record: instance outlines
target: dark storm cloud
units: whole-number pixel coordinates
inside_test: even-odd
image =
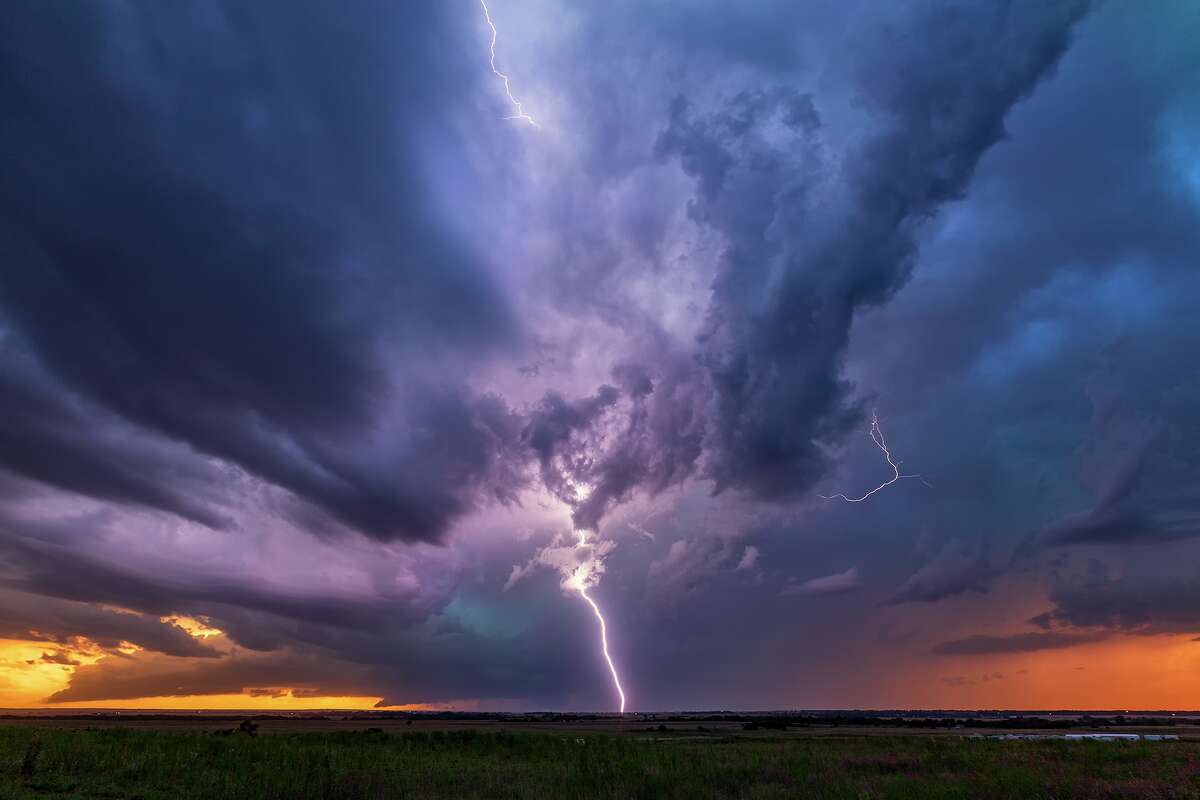
[[[980,157],[1004,136],[1004,118],[1053,68],[1067,47],[1072,26],[1083,14],[1085,4],[1008,3],[944,8],[921,4],[909,17],[864,35],[852,77],[858,98],[877,128],[841,158],[836,188],[822,193],[819,179],[828,175],[819,141],[820,117],[811,97],[790,91],[741,93],[722,110],[706,112],[679,98],[657,149],[662,156],[678,156],[685,171],[696,179],[700,193],[691,208],[693,219],[723,234],[727,243],[709,307],[704,359],[716,399],[708,471],[717,491],[735,487],[765,498],[795,497],[810,488],[828,466],[823,443],[837,441],[853,420],[848,384],[840,375],[841,359],[856,310],[884,302],[907,281],[917,257],[916,228],[939,212],[943,204],[963,198]]]
[[[145,696],[235,693],[260,687],[302,687],[316,696],[347,694],[387,697],[391,703],[447,701],[468,697],[498,700],[523,696],[532,681],[547,702],[564,703],[575,676],[593,668],[588,648],[592,644],[590,627],[578,624],[585,607],[553,602],[551,609],[562,618],[551,630],[532,630],[527,637],[498,638],[464,626],[442,612],[446,599],[430,587],[388,589],[381,580],[373,592],[323,591],[234,575],[128,558],[124,565],[84,550],[78,539],[103,539],[102,520],[84,517],[43,524],[7,518],[0,527],[0,574],[6,587],[4,601],[11,614],[0,612],[0,635],[69,644],[83,636],[109,649],[125,641],[171,656],[221,656],[209,666],[140,655],[104,659],[54,699],[128,699]],[[229,655],[216,652],[158,617],[176,615],[201,617],[243,650]],[[563,632],[572,630],[577,642],[564,647]]]
[[[986,655],[1012,653],[1022,653],[1067,648],[1099,641],[1107,637],[1102,633],[1030,632],[1005,636],[977,635],[938,644],[933,651],[938,654],[947,655]]]
[[[577,441],[579,437],[589,435],[596,421],[605,411],[617,403],[620,394],[615,387],[605,385],[600,387],[593,396],[570,402],[557,393],[548,393],[531,415],[524,437],[527,444],[539,461],[542,481],[549,491],[570,505],[578,503],[578,491],[572,484],[576,474],[588,465],[577,463],[587,458],[586,454],[576,454],[574,450],[587,448],[587,444],[580,445]]]
[[[650,563],[647,572],[651,585],[651,597],[664,605],[681,604],[704,589],[707,582],[719,573],[732,568],[740,549],[737,537],[714,535],[675,540],[663,557]]]
[[[1182,43],[1196,32],[1195,8],[1185,2],[1163,2],[1159,14],[1144,14],[1140,8],[1107,3],[1085,23],[1086,33],[1072,50],[1071,64],[1013,116],[1018,134],[991,154],[959,223],[929,248],[927,269],[953,264],[953,281],[940,276],[909,296],[880,323],[906,331],[903,337],[891,342],[874,339],[872,360],[899,348],[920,354],[920,359],[895,358],[880,382],[906,392],[939,378],[956,375],[1034,320],[1053,325],[1062,318],[1043,306],[1046,299],[1070,288],[1054,288],[1055,279],[1076,272],[1084,286],[1116,268],[1132,265],[1155,274],[1193,270],[1200,242],[1194,199],[1178,185],[1187,168],[1164,152],[1164,132],[1174,125],[1188,126],[1187,120],[1170,118],[1193,103],[1195,77],[1200,71],[1200,55]],[[1115,318],[1072,334],[1112,338],[1120,332]]]
[[[109,700],[129,700],[146,697],[191,696],[250,693],[258,696],[294,686],[309,696],[355,696],[370,682],[368,669],[308,655],[281,652],[270,654],[237,654],[213,663],[197,662],[185,659],[166,659],[137,656],[130,658],[108,658],[76,670],[68,687],[51,695],[46,701],[53,703]]]
[[[93,604],[65,601],[0,589],[0,638],[40,641],[67,644],[82,637],[107,650],[113,650],[125,643],[133,643],[147,650],[180,657],[213,658],[221,655],[172,623],[164,623],[157,617],[104,609]]]
[[[1187,488],[1180,491],[1174,484],[1186,484],[1193,471],[1189,464],[1190,436],[1175,444],[1168,439],[1164,421],[1148,415],[1175,416],[1152,397],[1135,396],[1131,388],[1116,382],[1123,371],[1122,363],[1130,360],[1120,340],[1105,349],[1104,362],[1090,380],[1088,393],[1093,405],[1092,422],[1091,463],[1083,478],[1094,487],[1096,502],[1091,508],[1063,516],[1046,524],[1036,537],[1036,544],[1046,547],[1077,545],[1152,545],[1200,535],[1200,498]],[[1180,459],[1171,465],[1172,474],[1146,476],[1151,461],[1160,461],[1163,454]],[[1164,479],[1172,495],[1151,491],[1144,484]]]
[[[622,388],[604,384],[593,396],[570,402],[551,391],[529,415],[523,440],[539,462],[542,485],[571,507],[576,527],[593,530],[612,507],[630,497],[636,488],[654,495],[690,476],[702,449],[703,421],[688,371],[667,359],[652,372],[637,362],[620,364],[613,369],[613,378]]]
[[[1194,127],[1176,114],[1200,64],[1178,3],[1159,17],[1109,4],[1076,27],[1081,5],[1031,3],[608,3],[576,14],[581,38],[504,50],[548,100],[587,108],[528,140],[536,188],[515,181],[485,198],[513,202],[514,239],[566,238],[560,259],[524,247],[490,250],[518,282],[542,259],[556,317],[547,335],[589,343],[519,353],[533,405],[465,388],[490,385],[527,321],[473,261],[475,244],[437,217],[434,194],[472,194],[428,177],[445,163],[469,173],[482,146],[523,136],[491,118],[468,148],[443,123],[486,69],[464,4],[188,4],[152,9],[95,3],[14,7],[0,25],[0,90],[12,111],[0,139],[12,155],[0,192],[0,500],[39,514],[78,501],[25,480],[115,504],[146,506],[243,536],[218,560],[229,572],[189,565],[168,536],[128,550],[149,515],[125,509],[99,523],[0,529],[1,634],[45,630],[51,643],[82,633],[180,656],[192,645],[159,615],[206,615],[248,654],[189,663],[149,654],[98,663],[58,700],[234,691],[378,694],[391,702],[512,697],[525,704],[610,702],[588,610],[547,574],[498,594],[518,546],[480,556],[472,527],[398,589],[385,575],[360,595],[309,584],[328,552],[299,537],[284,546],[315,565],[276,567],[257,537],[282,516],[319,535],[353,527],[379,539],[434,540],[459,518],[492,502],[511,503],[535,476],[572,509],[575,525],[617,542],[596,595],[614,623],[609,634],[639,704],[848,702],[846,661],[886,663],[918,614],[952,618],[963,599],[1004,621],[1015,602],[998,569],[1015,537],[1029,536],[1021,568],[1079,546],[1130,569],[1054,584],[1042,631],[942,642],[939,654],[1005,654],[1097,641],[1114,632],[1197,631],[1195,581],[1158,573],[1195,560],[1197,391],[1188,359],[1200,346],[1194,321],[1197,180],[1171,159],[1191,158]],[[776,500],[800,497],[822,478],[870,392],[880,392],[898,448],[937,488],[883,493],[871,504],[811,511],[747,538],[741,516],[715,527],[660,517],[631,543],[601,525],[619,503],[705,475],[720,489]],[[629,303],[669,258],[708,265],[714,241],[722,248],[700,341]],[[606,200],[524,215],[559,164],[559,133],[588,152],[579,194]],[[1132,417],[1081,385],[1113,337],[1130,340],[1116,375],[1157,432],[1147,445]],[[455,569],[485,556],[504,567],[478,603],[537,624],[465,622],[445,606],[472,582]],[[224,478],[242,471],[291,495],[248,510]],[[825,576],[783,591],[862,588],[821,601],[778,598],[787,576]],[[926,525],[965,538],[911,553],[911,538]],[[591,360],[586,381],[555,385],[574,359]],[[407,546],[363,554],[379,572]],[[672,215],[693,194],[687,231],[671,230]],[[145,616],[100,612],[96,603],[135,609]],[[224,548],[223,533],[183,531]],[[882,613],[896,634],[872,638]]]
[[[880,312],[857,322],[853,357],[894,408],[909,407],[922,469],[935,471],[939,506],[957,506],[962,520],[988,519],[1001,526],[993,542],[998,561],[1019,536],[1016,561],[1047,584],[1057,609],[1038,619],[1059,634],[1086,635],[1118,630],[1188,629],[1189,581],[1165,576],[1195,559],[1197,434],[1194,371],[1183,369],[1200,340],[1193,312],[1198,285],[1191,277],[1200,247],[1194,173],[1170,141],[1195,137],[1197,53],[1188,45],[1199,20],[1189,3],[1167,3],[1159,16],[1108,4],[1083,23],[1062,69],[1009,117],[1013,135],[982,162],[968,199],[925,236],[919,279]],[[1116,584],[1061,581],[1064,551],[1081,549],[1128,570]],[[986,603],[999,620],[1028,591],[1024,582],[994,587]]]
[[[444,623],[399,640],[399,646],[350,634],[333,644],[358,662],[388,667],[378,674],[374,687],[382,697],[381,705],[399,705],[416,702],[441,702],[468,697],[481,698],[492,704],[515,698],[530,698],[529,686],[537,686],[535,701],[525,700],[524,706],[561,707],[580,686],[570,675],[589,675],[588,689],[599,688],[602,697],[607,695],[607,675],[598,671],[588,608],[558,603],[563,618],[544,628],[540,626],[521,637],[501,637]]]
[[[534,415],[529,438],[551,491],[573,507],[576,525],[593,529],[608,510],[640,488],[652,494],[691,475],[700,461],[716,492],[735,487],[767,499],[790,499],[807,493],[829,466],[828,451],[859,419],[850,384],[840,376],[845,347],[856,310],[884,302],[907,281],[917,255],[916,231],[948,202],[963,198],[979,158],[1004,136],[1004,118],[1055,66],[1086,3],[1046,7],[1020,3],[988,8],[918,6],[919,12],[862,33],[861,53],[876,53],[864,63],[840,64],[867,114],[867,136],[847,150],[824,125],[813,95],[786,87],[742,92],[714,110],[711,104],[677,96],[653,151],[660,162],[677,159],[698,190],[688,207],[691,220],[725,241],[698,350],[691,362],[656,382],[647,376],[620,406],[615,388],[602,386],[594,396],[570,402],[551,392]],[[567,292],[568,298],[625,325],[636,316],[607,296],[594,299],[595,277]],[[620,261],[609,247],[578,259],[608,275]]]
[[[1098,578],[1060,585],[1052,590],[1050,597],[1055,606],[1052,610],[1031,620],[1042,627],[1063,626],[1078,628],[1097,628],[1150,634],[1200,631],[1200,577],[1139,576],[1126,578]]]
[[[935,602],[968,592],[986,592],[994,571],[989,562],[989,549],[985,540],[976,552],[971,552],[960,542],[950,542],[943,549],[940,554],[925,564],[906,580],[887,603],[893,605],[916,602]]]
[[[55,601],[88,604],[120,607],[156,618],[178,614],[208,616],[237,643],[254,650],[271,650],[298,636],[319,636],[323,628],[347,628],[376,631],[392,625],[409,625],[425,618],[431,610],[418,598],[394,597],[383,594],[363,596],[343,595],[335,596],[256,584],[242,578],[201,573],[189,574],[177,565],[166,571],[144,564],[125,566],[89,553],[73,542],[80,537],[97,536],[99,531],[86,520],[68,520],[35,528],[19,520],[0,519],[0,562],[6,587],[46,598],[50,609]],[[169,634],[133,616],[112,619],[100,614],[94,622],[99,630],[119,625],[159,639]],[[62,623],[55,629],[66,635],[91,635],[77,610],[75,628]],[[135,637],[127,639],[152,649],[163,649]],[[28,600],[21,607],[30,609]]]
[[[566,699],[570,674],[589,671],[594,664],[581,647],[564,648],[561,637],[552,645],[544,635],[531,641],[496,639],[443,624],[433,629],[398,634],[392,639],[346,630],[333,631],[318,644],[304,642],[269,652],[236,651],[218,660],[198,661],[139,653],[126,657],[105,659],[77,671],[67,688],[47,699],[51,702],[117,700],[161,696],[183,696],[246,693],[259,696],[292,687],[306,696],[380,696],[382,706],[482,698],[494,703],[526,694],[531,681],[537,681],[542,696],[559,705]]]
[[[341,522],[378,538],[436,539],[451,520],[473,506],[481,483],[490,483],[505,416],[490,398],[475,399],[434,368],[409,377],[398,395],[383,357],[385,346],[418,362],[450,347],[460,358],[493,349],[514,335],[505,300],[469,253],[434,217],[420,159],[451,100],[469,90],[474,73],[437,43],[456,41],[457,30],[436,4],[410,8],[379,2],[338,9],[323,3],[185,4],[162,7],[50,2],[15,6],[6,14],[1,61],[8,114],[2,144],[12,156],[0,186],[0,318],[10,330],[4,349],[26,346],[56,382],[131,422],[230,462],[297,495]],[[42,420],[0,452],[9,468],[64,488],[174,511],[212,525],[221,520],[186,504],[163,477],[103,472],[95,444],[69,447],[61,441],[70,429]],[[379,419],[400,405],[412,426],[386,429],[393,441],[379,442]],[[3,383],[5,406],[28,405],[32,387]],[[118,447],[110,455],[133,471],[139,453],[123,458]],[[432,464],[419,450],[440,442]],[[362,457],[362,441],[372,442],[372,457]]]
[[[331,16],[327,6],[289,4],[286,9],[198,6],[120,13],[98,4],[75,13],[55,4],[13,15],[5,66],[21,108],[4,135],[19,158],[3,192],[6,254],[21,268],[4,270],[0,297],[15,345],[27,347],[52,378],[130,422],[227,461],[294,494],[302,504],[292,516],[320,528],[319,514],[382,539],[437,539],[451,521],[489,500],[512,501],[524,481],[514,418],[498,397],[477,397],[427,363],[398,389],[380,351],[482,353],[513,333],[503,298],[423,204],[430,190],[416,159],[446,103],[471,83],[431,42],[453,39],[454,27],[434,9],[397,19],[385,3]],[[573,404],[551,392],[525,428],[549,489],[572,504],[579,527],[594,527],[609,509],[641,487],[654,493],[691,475],[707,441],[706,471],[718,492],[733,486],[767,498],[795,497],[809,488],[827,466],[824,445],[839,440],[855,417],[839,367],[855,309],[884,301],[906,281],[916,255],[914,228],[964,192],[980,156],[1002,136],[1004,115],[1053,67],[1083,6],[1018,6],[921,12],[866,35],[876,56],[848,72],[876,130],[849,152],[829,188],[821,120],[811,95],[783,89],[741,93],[715,113],[678,99],[656,149],[660,157],[676,157],[700,186],[692,217],[726,237],[698,374],[626,366],[624,423],[599,412],[617,401],[609,388]],[[163,480],[123,481],[75,458],[77,474],[33,462],[43,436],[35,430],[11,450],[12,469],[65,488],[176,511],[213,526],[223,519],[187,506]],[[590,442],[599,421],[623,429],[599,458]],[[587,498],[568,498],[563,469],[592,486]],[[919,31],[924,45],[911,47],[902,31]],[[401,408],[403,423],[380,424]]]
[[[74,397],[42,373],[29,356],[10,345],[0,361],[0,457],[8,470],[37,481],[104,500],[143,505],[168,511],[213,528],[225,527],[228,521],[219,511],[205,505],[203,499],[216,499],[211,487],[221,479],[216,470],[192,456],[188,450],[148,436]]]

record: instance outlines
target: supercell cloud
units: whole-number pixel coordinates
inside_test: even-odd
[[[589,610],[569,588],[580,574],[603,609],[631,707],[1016,705],[1045,696],[1009,680],[969,686],[944,677],[964,667],[1047,679],[1083,649],[1121,648],[1150,665],[1167,646],[1198,667],[1200,516],[1200,383],[1188,359],[1200,343],[1200,55],[1200,14],[1185,1],[1145,8],[1084,2],[724,3],[694,0],[581,7],[552,0],[490,2],[498,66],[539,127],[517,120],[490,61],[491,32],[477,3],[189,2],[167,5],[19,1],[0,24],[0,90],[6,113],[0,211],[0,639],[45,647],[44,658],[0,662],[0,705],[248,697],[514,708],[615,706]],[[913,481],[900,481],[861,504],[827,503],[821,495],[891,478],[867,432],[874,407]],[[1165,676],[1158,696],[1111,676],[1117,705],[1154,705],[1185,678]],[[63,672],[53,692],[1,694],[43,664]],[[1066,705],[1106,704],[1082,689]]]

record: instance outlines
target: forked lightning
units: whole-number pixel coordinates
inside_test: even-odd
[[[831,495],[818,495],[823,499],[827,500],[840,499],[852,503],[858,503],[867,499],[884,488],[891,485],[904,478],[917,478],[927,486],[931,485],[919,474],[902,474],[898,465],[894,462],[878,419],[877,412],[873,410],[871,419],[870,434],[871,439],[884,454],[888,464],[893,468],[894,474],[892,478],[867,492],[860,497],[852,498],[842,493],[838,493]]]
[[[498,36],[497,29],[491,17],[490,12],[485,0],[479,0],[484,13],[487,23],[491,30],[490,53],[490,66],[493,73],[503,81],[505,94],[515,110],[514,114],[504,117],[507,120],[522,120],[527,122],[535,128],[539,127],[534,119],[523,111],[522,103],[515,98],[510,89],[510,80],[508,75],[498,70],[496,66],[496,54],[495,50]]]
[[[609,651],[607,637],[607,624],[600,608],[587,592],[587,583],[592,575],[592,570],[580,565],[568,582],[590,606],[599,623],[602,653],[609,669],[619,700],[620,712],[624,714],[626,699],[617,669]],[[507,120],[521,120],[527,122],[535,128],[539,127],[533,117],[525,113],[521,102],[517,100],[511,91],[509,77],[497,69],[495,61],[498,33],[485,0],[479,0],[491,33],[491,39],[489,47],[491,71],[503,81],[505,93],[516,113],[503,118]],[[582,529],[579,533],[579,546],[586,546],[586,534]]]

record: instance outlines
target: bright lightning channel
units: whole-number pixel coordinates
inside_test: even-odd
[[[586,583],[588,577],[581,566],[570,581],[595,614],[600,626],[602,652],[620,700],[620,712],[624,714],[626,699],[617,669],[608,649],[606,621],[597,603],[588,595]],[[523,120],[535,128],[540,127],[533,117],[524,112],[522,103],[512,94],[509,76],[497,69],[495,61],[498,33],[485,0],[479,0],[487,23],[492,32],[489,46],[490,66],[494,74],[502,80],[506,96],[516,113],[502,118],[506,120]],[[580,530],[580,545],[586,544],[586,534]]]
[[[870,438],[884,454],[888,464],[893,468],[894,474],[892,478],[867,492],[860,497],[852,498],[842,493],[837,493],[829,496],[819,495],[822,499],[828,500],[839,499],[852,503],[862,502],[881,490],[904,478],[916,478],[926,485],[930,485],[921,474],[902,474],[898,465],[894,462],[878,419],[877,412],[873,409],[870,430]]]
[[[619,711],[623,714],[625,710],[626,699],[620,681],[618,673],[608,650],[605,620],[597,604],[586,592],[586,588],[580,585],[579,592],[582,597],[591,607],[599,622],[601,634],[602,650],[620,700]]]
[[[480,4],[484,12],[486,21],[490,28],[492,33],[490,45],[490,64],[492,72],[503,81],[504,90],[508,99],[517,113],[502,118],[506,120],[522,120],[527,122],[535,128],[540,127],[534,119],[523,111],[522,103],[515,98],[511,91],[509,76],[497,69],[495,61],[496,57],[495,51],[498,35],[497,29],[490,15],[486,0],[480,0]]]
[[[617,669],[609,651],[607,637],[607,625],[602,612],[598,605],[587,592],[587,582],[590,572],[582,564],[576,571],[570,582],[592,609],[599,623],[601,638],[601,648],[619,698],[619,709],[621,714],[625,712],[626,699]],[[586,545],[586,534],[582,529],[579,533],[581,546]]]

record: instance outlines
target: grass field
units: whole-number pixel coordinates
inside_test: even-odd
[[[286,732],[259,736],[121,729],[74,730],[0,726],[0,798],[323,798],[969,798],[1200,798],[1200,742],[1091,743],[994,741],[941,737],[830,736],[795,738],[737,737],[660,737],[643,734],[565,734],[458,731],[408,732]]]

